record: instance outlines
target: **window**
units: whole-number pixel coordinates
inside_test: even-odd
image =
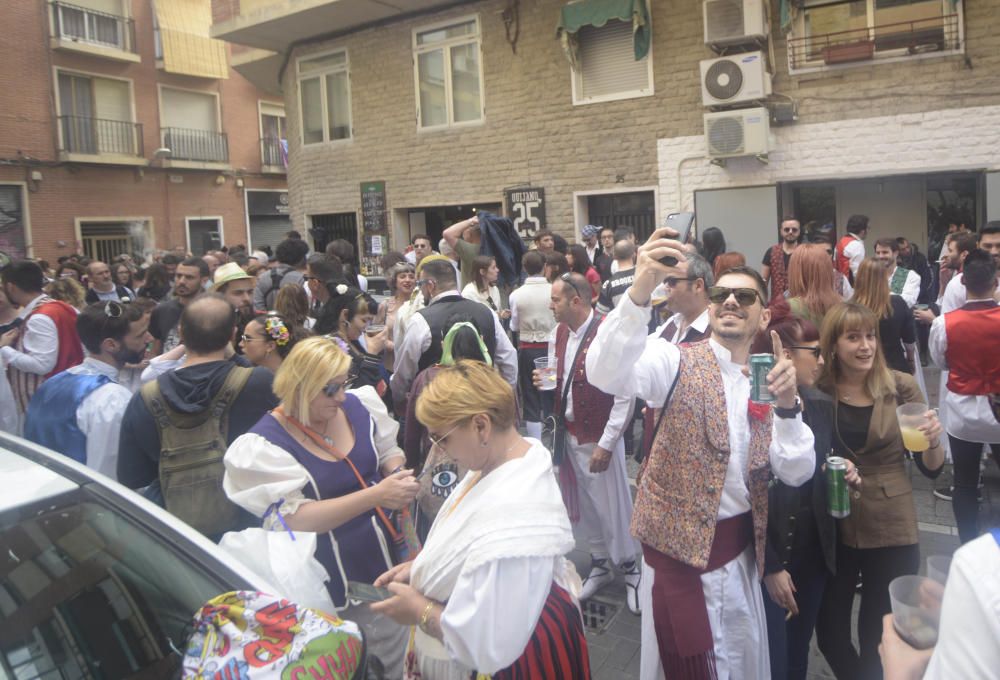
[[[287,134],[285,113],[283,105],[267,102],[260,102],[261,155],[262,165],[277,168],[287,168],[288,160]]]
[[[28,254],[27,250],[26,221],[23,186],[18,184],[0,184],[0,267],[4,266],[13,260],[25,258]]]
[[[188,244],[188,249],[194,256],[201,256],[210,251],[220,249],[223,245],[223,230],[221,217],[202,217],[198,218],[188,217],[186,221]]]
[[[789,61],[792,69],[842,64],[880,58],[912,56],[938,52],[952,52],[961,48],[961,3],[948,0],[806,0],[789,39]]]
[[[60,130],[61,151],[78,154],[114,154],[134,156],[141,155],[141,135],[138,131],[139,126],[133,122],[130,85],[126,81],[65,72],[59,72],[57,78]]]
[[[228,162],[228,142],[225,134],[220,132],[218,102],[216,94],[160,87],[161,122],[161,140],[164,147],[170,149],[169,160],[224,163]]]
[[[482,86],[480,35],[478,18],[414,32],[414,56],[417,102],[418,127],[424,129],[479,122],[483,119],[484,110]]]
[[[131,21],[123,10],[121,0],[75,0],[71,3],[57,0],[52,5],[57,37],[104,47],[126,50],[131,49]]]
[[[135,240],[144,240],[145,226],[142,222],[99,222],[95,221],[85,222],[80,221],[80,235],[84,253],[87,257],[109,263],[119,256],[125,254],[134,255],[142,252],[141,244],[137,244]]]
[[[349,70],[348,56],[346,50],[298,60],[299,102],[303,144],[310,144],[351,139],[351,124]]]
[[[573,72],[573,104],[582,104],[653,95],[651,55],[639,60],[635,59],[632,24],[617,20],[610,20],[603,27],[585,26],[578,31],[578,67]]]

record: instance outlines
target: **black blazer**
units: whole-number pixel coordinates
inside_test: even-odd
[[[814,433],[816,464],[813,479],[802,487],[791,487],[777,480],[773,480],[769,489],[767,537],[765,552],[765,575],[786,569],[791,562],[799,560],[792,554],[796,529],[796,517],[805,503],[811,508],[822,551],[822,557],[830,573],[835,573],[836,521],[827,511],[826,477],[822,467],[831,451],[834,413],[832,400],[829,395],[814,389],[805,388],[799,391],[803,406],[803,417]]]

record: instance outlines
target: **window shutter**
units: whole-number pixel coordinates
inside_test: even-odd
[[[582,87],[581,98],[585,99],[649,89],[648,57],[638,61],[634,59],[633,24],[611,19],[602,27],[585,26],[581,28],[578,35],[579,45],[579,58]]]

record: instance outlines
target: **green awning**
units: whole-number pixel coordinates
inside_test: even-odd
[[[609,20],[617,20],[631,23],[633,27],[634,56],[637,61],[646,57],[649,51],[651,40],[649,17],[645,0],[578,0],[567,4],[562,8],[556,36],[561,42],[572,67],[577,68],[578,55],[577,32],[585,26],[603,27]]]

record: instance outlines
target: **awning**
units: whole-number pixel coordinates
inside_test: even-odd
[[[208,37],[212,22],[211,3],[203,0],[155,0],[154,5],[162,52],[163,69],[168,72],[208,78],[228,78],[228,66],[225,42]]]
[[[633,27],[634,56],[637,61],[643,59],[649,53],[651,34],[648,11],[645,0],[577,0],[567,4],[562,8],[556,36],[561,42],[567,57],[573,67],[577,69],[578,59],[577,32],[585,26],[603,27],[609,20],[617,20],[631,23]]]

